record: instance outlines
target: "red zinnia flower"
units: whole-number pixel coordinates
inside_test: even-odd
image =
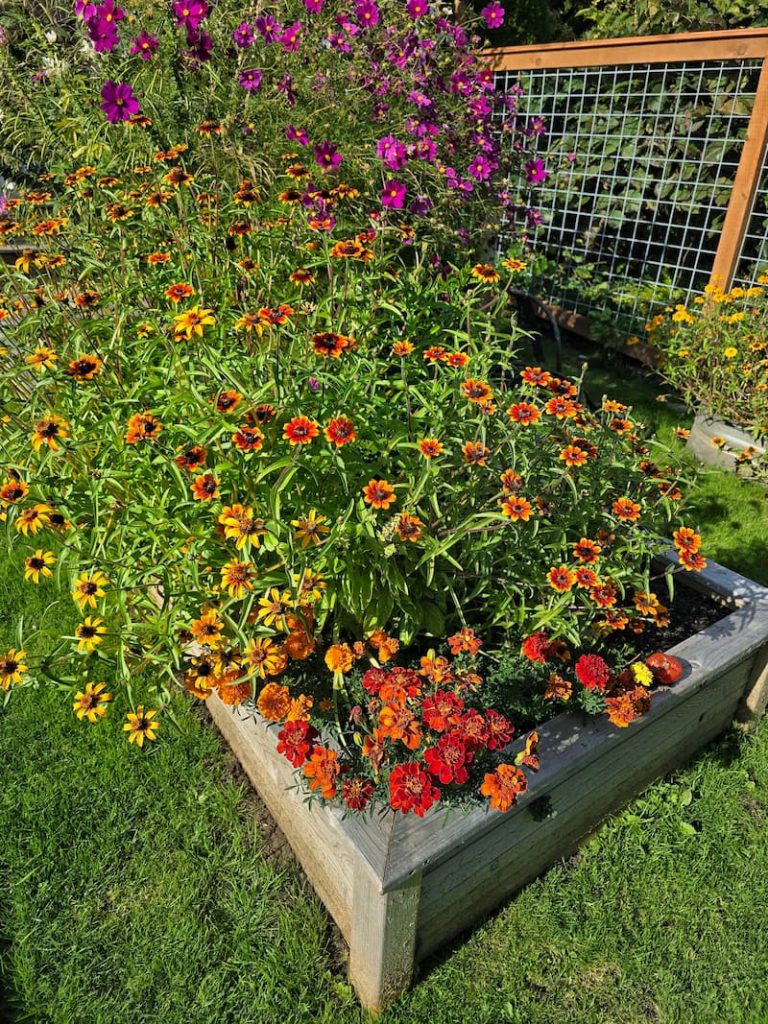
[[[293,445],[309,443],[319,434],[319,425],[314,421],[302,416],[297,416],[284,425],[283,438]]]
[[[356,440],[356,434],[354,424],[351,419],[344,417],[336,417],[330,421],[324,430],[325,435],[328,441],[339,447]]]
[[[599,655],[585,654],[580,657],[576,663],[574,668],[577,679],[588,690],[605,690],[612,673],[609,665]]]
[[[440,799],[440,790],[435,786],[423,763],[417,762],[407,762],[395,766],[390,774],[389,781],[390,807],[405,813],[412,811],[421,818],[429,808]]]

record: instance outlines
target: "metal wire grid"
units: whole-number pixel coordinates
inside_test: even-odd
[[[547,134],[540,139],[542,152],[546,153],[550,176],[532,199],[545,217],[533,244],[555,262],[560,271],[549,281],[551,301],[581,313],[611,310],[629,331],[639,329],[654,306],[682,301],[702,291],[709,278],[720,232],[752,108],[761,61],[749,59],[574,69],[566,68],[498,73],[496,87],[506,91],[519,80],[525,89],[524,112],[527,119],[539,115],[547,124]],[[768,210],[767,181],[758,201]],[[766,230],[756,221],[755,234],[759,240]],[[502,235],[498,248],[505,249],[511,239]]]
[[[748,287],[755,284],[758,276],[762,273],[768,271],[768,145],[765,152],[759,181],[750,218],[748,222],[734,279],[734,283],[743,287]]]

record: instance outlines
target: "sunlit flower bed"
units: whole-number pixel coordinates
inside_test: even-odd
[[[114,687],[127,687],[132,710],[122,726],[139,748],[161,736],[173,687],[250,708],[276,726],[279,748],[311,794],[363,812],[377,796],[398,811],[419,813],[466,790],[484,797],[501,812],[512,806],[538,762],[533,732],[515,760],[504,756],[518,714],[527,722],[568,701],[624,727],[649,707],[652,684],[676,681],[675,661],[608,655],[606,640],[665,626],[669,590],[651,577],[651,561],[673,534],[684,571],[702,569],[701,537],[681,520],[685,485],[675,455],[646,437],[621,400],[589,410],[576,383],[518,361],[509,294],[522,261],[487,257],[486,237],[504,219],[523,234],[536,220],[529,189],[546,172],[525,146],[545,129],[519,115],[502,143],[490,124],[493,112],[515,113],[520,91],[501,96],[471,50],[478,42],[427,3],[285,3],[285,11],[244,20],[229,4],[176,3],[171,12],[125,11],[108,1],[79,7],[72,46],[85,40],[99,78],[101,113],[82,112],[84,131],[107,134],[114,154],[92,164],[51,165],[0,209],[2,233],[29,243],[4,276],[0,503],[13,545],[22,547],[29,586],[66,585],[81,616],[78,626],[53,649],[41,649],[33,632],[0,657],[0,680],[7,691],[52,683],[71,687],[74,711],[86,723],[108,718]],[[62,74],[57,97],[84,84]],[[489,25],[504,15],[493,2],[483,13]]]

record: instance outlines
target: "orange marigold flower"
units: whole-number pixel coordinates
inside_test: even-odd
[[[309,780],[309,789],[314,790],[320,790],[321,795],[326,799],[331,799],[336,796],[339,777],[342,771],[337,752],[320,746],[315,746],[308,763],[303,766],[303,773]]]
[[[501,504],[501,510],[504,515],[510,518],[513,523],[521,520],[525,522],[529,521],[533,512],[533,505],[526,498],[519,496],[511,496]]]
[[[346,417],[341,416],[332,419],[324,429],[324,432],[327,440],[339,447],[352,442],[356,440],[356,433],[354,423],[352,420]]]
[[[168,287],[165,292],[165,297],[172,302],[176,304],[184,299],[192,296],[195,292],[194,287],[186,283],[178,283]]]
[[[490,797],[490,807],[501,812],[506,812],[517,803],[518,797],[526,791],[528,784],[526,776],[522,770],[513,765],[502,763],[497,768],[495,772],[485,774],[484,781],[480,788],[481,795]]]
[[[396,654],[400,647],[400,641],[390,636],[382,630],[377,630],[370,634],[368,639],[372,646],[376,647],[378,661],[382,664],[387,663]]]
[[[330,671],[336,673],[346,673],[352,670],[354,662],[354,655],[352,650],[348,644],[335,644],[328,648],[325,655],[325,662]]]
[[[481,441],[468,441],[463,445],[462,450],[465,462],[471,465],[485,466],[490,455],[490,450]]]
[[[238,683],[223,683],[218,688],[218,695],[220,699],[225,705],[232,706],[238,706],[246,700],[251,700],[253,693],[253,688],[250,681],[243,681]]]
[[[295,445],[309,443],[319,435],[319,424],[315,421],[309,419],[303,416],[297,416],[284,425],[283,434],[283,439],[288,441],[291,445]]]
[[[640,504],[627,497],[620,497],[613,503],[612,508],[613,512],[621,521],[630,522],[634,522],[638,520],[640,516],[641,508]]]
[[[535,424],[541,418],[541,412],[538,407],[530,403],[524,402],[519,403],[513,403],[507,410],[507,414],[511,420],[524,426]]]
[[[477,654],[483,643],[482,639],[476,635],[473,629],[465,627],[448,638],[448,642],[450,650],[453,655],[457,655],[463,652],[469,653],[473,656]]]
[[[547,576],[550,586],[559,593],[564,593],[572,589],[576,582],[576,577],[573,571],[564,565],[550,569]]]
[[[210,473],[206,473],[196,477],[192,484],[193,499],[203,501],[210,501],[219,498],[218,481],[214,475]]]
[[[414,750],[420,746],[422,739],[422,734],[419,722],[409,709],[398,704],[385,703],[379,714],[379,727],[377,731],[381,738],[402,742],[407,749]]]
[[[291,699],[288,687],[275,683],[268,683],[262,688],[257,699],[257,707],[260,714],[268,721],[279,722],[286,718],[291,706]]]
[[[425,459],[431,459],[439,456],[444,451],[443,446],[436,438],[426,438],[418,441],[418,447],[420,452]]]
[[[372,479],[362,489],[364,501],[377,509],[381,508],[388,509],[390,505],[396,501],[396,497],[394,489],[386,480],[381,479]]]

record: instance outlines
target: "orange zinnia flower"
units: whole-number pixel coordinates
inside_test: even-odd
[[[687,551],[696,554],[700,549],[702,540],[701,536],[691,529],[686,527],[681,527],[674,532],[673,537],[674,544],[680,553]]]
[[[516,522],[520,520],[527,522],[531,518],[533,507],[530,501],[523,497],[517,496],[512,496],[501,504],[501,510],[504,515],[509,517],[512,522]]]
[[[176,304],[184,299],[192,296],[195,291],[194,287],[185,283],[178,283],[168,287],[165,292],[165,297]]]
[[[443,451],[443,446],[437,439],[431,438],[427,438],[419,441],[418,446],[421,453],[424,458],[429,459],[439,456]]]
[[[561,566],[550,569],[547,575],[550,586],[559,593],[563,593],[568,591],[576,584],[576,577],[573,571],[566,566],[562,565]]]
[[[310,443],[313,439],[319,435],[319,427],[318,423],[303,416],[297,416],[285,424],[283,432],[283,439],[288,441],[292,445]]]
[[[368,484],[363,487],[362,491],[365,502],[377,509],[381,508],[388,509],[396,500],[394,489],[386,480],[371,479]]]
[[[339,447],[352,442],[357,439],[354,424],[351,419],[344,417],[336,417],[329,422],[324,431],[327,440]]]
[[[526,402],[512,404],[507,410],[507,414],[513,421],[525,426],[534,424],[541,418],[541,412],[538,407]]]
[[[598,559],[602,551],[601,545],[595,541],[582,537],[573,547],[572,551],[575,558],[579,561],[586,564],[592,564]]]
[[[464,445],[462,449],[464,460],[471,465],[485,466],[491,450],[480,441],[472,442],[467,441]]]
[[[462,393],[470,402],[479,403],[486,402],[493,397],[493,392],[490,386],[484,381],[470,378],[465,381],[462,385]]]
[[[622,521],[631,522],[637,521],[640,517],[641,505],[629,498],[625,497],[621,497],[613,503],[612,509],[615,515]]]
[[[586,452],[579,447],[573,445],[569,445],[564,448],[559,455],[559,459],[565,462],[568,467],[579,467],[585,464],[588,457]]]
[[[417,541],[421,536],[423,524],[419,518],[411,515],[404,511],[400,516],[397,523],[396,530],[400,540],[413,542]]]

